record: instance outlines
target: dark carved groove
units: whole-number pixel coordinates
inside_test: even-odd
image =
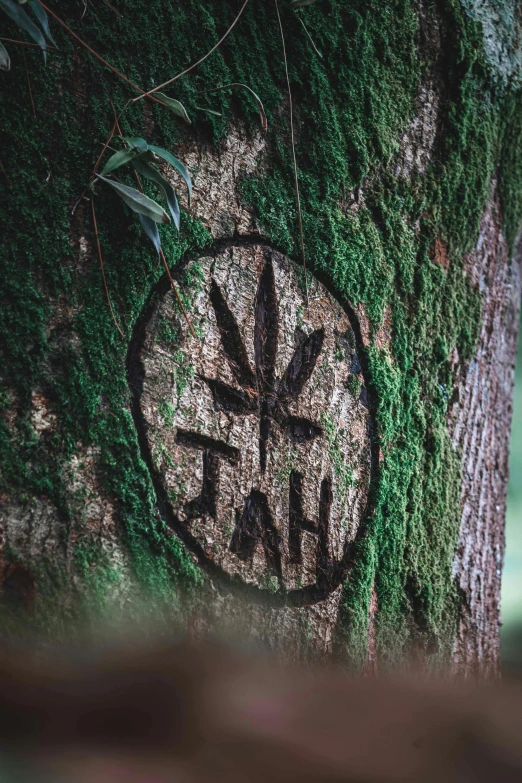
[[[275,366],[277,353],[279,321],[277,300],[272,260],[268,257],[265,262],[259,281],[256,297],[255,306],[254,346],[256,369],[260,387],[265,394],[273,393],[275,377]]]
[[[263,395],[260,414],[260,435],[259,442],[261,471],[264,472],[266,468],[267,443],[270,437],[271,425],[270,408],[274,397],[275,375],[275,366],[277,353],[279,320],[273,265],[270,257],[267,256],[259,281],[255,304],[254,347],[256,370],[260,389]]]
[[[310,334],[300,345],[296,350],[284,374],[279,387],[278,398],[283,403],[292,400],[296,400],[301,393],[305,385],[311,376],[322,348],[324,337],[324,329],[321,328]]]
[[[229,361],[232,372],[237,382],[245,389],[254,390],[257,385],[255,375],[250,366],[245,346],[241,337],[237,322],[216,282],[213,278],[211,282],[209,296],[214,310],[223,348]]]
[[[203,454],[203,475],[202,486],[200,495],[185,504],[185,513],[189,521],[190,520],[208,515],[215,519],[217,514],[217,500],[219,485],[219,468],[220,466],[219,457],[207,450]]]
[[[235,554],[242,560],[252,560],[258,542],[262,544],[268,568],[280,579],[282,578],[281,559],[278,534],[273,522],[265,493],[252,489],[247,499],[241,516],[238,520],[230,544],[230,551]]]
[[[361,364],[360,363],[357,352],[354,352],[351,363],[349,369],[350,373],[356,374],[356,375],[362,372]]]
[[[243,415],[254,413],[258,410],[258,397],[257,393],[253,394],[248,392],[236,389],[216,379],[207,378],[202,376],[202,380],[208,385],[213,395],[214,407],[216,411],[223,411]]]
[[[332,502],[333,502],[332,481],[330,478],[324,478],[321,484],[319,508],[319,530],[316,560],[316,576],[319,587],[323,589],[327,589],[331,583],[332,564],[329,553],[329,526]]]
[[[282,420],[281,425],[290,441],[297,443],[303,443],[311,441],[323,435],[323,431],[321,427],[308,419],[295,416],[287,416]]]
[[[302,506],[302,489],[303,475],[296,471],[292,471],[290,475],[289,484],[289,535],[288,542],[290,562],[296,564],[302,564],[301,537],[301,532],[306,531],[317,535],[318,531],[318,527],[313,523],[305,518]]]
[[[359,398],[359,402],[367,409],[369,409],[368,397],[368,393],[366,387],[363,385],[361,388]]]
[[[239,463],[240,453],[238,449],[223,442],[195,432],[178,429],[176,435],[176,442],[181,445],[198,449],[208,451],[215,456],[224,459],[234,466]]]
[[[202,378],[212,391],[215,409],[242,415],[252,413],[259,409],[260,421],[259,443],[260,467],[262,472],[266,471],[267,448],[271,435],[272,419],[276,419],[291,442],[298,443],[310,442],[323,434],[321,427],[307,419],[289,415],[286,411],[286,404],[297,399],[313,372],[324,341],[324,329],[318,329],[304,339],[295,351],[276,392],[275,366],[277,357],[279,318],[272,258],[267,254],[257,289],[255,303],[254,346],[256,374],[253,383],[250,377],[251,371],[245,347],[236,321],[217,283],[212,278],[210,296],[215,311],[224,351],[229,359],[234,376],[244,386],[243,390],[237,390],[215,379]],[[260,390],[261,398],[251,389],[254,385]]]
[[[260,464],[261,471],[264,473],[266,468],[267,448],[267,444],[271,434],[271,417],[270,419],[268,400],[264,397],[263,397],[260,414],[260,429],[259,442]]]

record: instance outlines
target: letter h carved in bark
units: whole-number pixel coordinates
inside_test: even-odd
[[[302,489],[303,475],[296,471],[292,471],[290,475],[289,492],[289,536],[288,545],[290,562],[298,565],[302,564],[301,536],[303,531],[317,535],[316,554],[316,576],[319,587],[325,587],[330,579],[332,566],[329,554],[329,527],[331,508],[333,498],[331,478],[326,477],[321,481],[318,523],[312,522],[306,518],[303,511],[302,496]]]

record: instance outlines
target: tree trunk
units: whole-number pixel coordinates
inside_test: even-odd
[[[190,205],[182,177],[162,159],[158,168],[178,192],[182,207],[181,228],[159,226],[168,273],[133,213],[102,179],[85,191],[115,116],[137,92],[100,62],[51,16],[51,31],[57,43],[44,67],[39,49],[7,43],[13,66],[0,79],[6,133],[0,154],[3,181],[1,454],[2,616],[6,637],[26,626],[45,639],[75,627],[132,617],[146,627],[247,634],[295,657],[335,657],[370,672],[406,658],[430,666],[450,665],[460,674],[497,675],[499,663],[499,600],[512,392],[520,291],[517,238],[522,217],[522,19],[515,0],[498,13],[494,1],[323,0],[304,7],[280,6],[290,77],[287,85],[275,0],[251,0],[227,40],[195,69],[165,90],[184,104],[191,126],[150,97],[130,104],[120,118],[121,132],[172,152],[188,168],[194,184]],[[229,27],[240,8],[235,2],[123,0],[116,3],[55,8],[80,38],[140,88],[149,91],[204,55]],[[129,166],[107,175],[136,188]],[[295,143],[301,210],[297,208],[291,141]],[[5,37],[20,39],[22,31],[3,16]],[[244,87],[211,91],[230,84],[245,84],[258,94],[265,111]],[[123,145],[118,129],[102,162]],[[299,228],[301,216],[308,272],[304,273]],[[145,193],[160,202],[160,193],[144,178]],[[185,318],[172,288],[171,275],[183,300]]]

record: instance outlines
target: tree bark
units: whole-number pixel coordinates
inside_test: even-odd
[[[467,675],[496,676],[499,670],[499,607],[510,422],[520,293],[518,234],[522,217],[522,144],[521,19],[514,0],[495,18],[495,3],[323,0],[304,8],[280,7],[289,71],[287,84],[275,2],[251,2],[225,42],[197,68],[164,89],[183,103],[193,123],[189,126],[149,97],[131,105],[120,117],[122,133],[173,152],[192,174],[192,202],[178,173],[161,160],[158,167],[177,192],[182,208],[181,227],[159,227],[167,273],[134,214],[101,179],[88,189],[91,171],[118,113],[136,92],[51,18],[58,47],[44,69],[38,50],[26,56],[37,117],[31,119],[21,52],[11,44],[12,70],[1,77],[7,135],[0,156],[4,181],[2,200],[1,571],[4,636],[28,628],[44,640],[75,628],[131,617],[142,626],[248,635],[297,658],[336,658],[371,673],[405,659]],[[240,11],[236,3],[125,0],[117,14],[110,6],[56,9],[82,40],[146,91],[163,82],[209,51]],[[245,83],[260,96],[269,123],[266,130],[257,103],[245,89],[211,91],[230,83]],[[302,215],[297,210],[291,143],[295,143]],[[304,273],[299,227],[301,216],[308,273]],[[117,132],[104,159],[123,145]],[[182,298],[185,318],[172,289],[171,275]],[[6,21],[9,38],[20,38],[20,30]],[[160,201],[160,194],[144,180],[145,193]],[[120,181],[136,186],[124,168]]]

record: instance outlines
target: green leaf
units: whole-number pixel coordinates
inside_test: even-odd
[[[150,144],[148,148],[158,156],[163,159],[178,171],[184,179],[188,190],[189,206],[192,196],[192,183],[190,175],[188,171],[180,161],[168,151]]]
[[[148,217],[142,214],[138,214],[139,219],[142,227],[144,231],[150,239],[154,246],[157,253],[159,254],[161,247],[161,241],[158,228],[157,223],[152,220]]]
[[[13,0],[0,0],[0,9],[3,9],[8,16],[20,27],[27,32],[38,44],[42,50],[44,55],[44,63],[46,60],[46,41],[41,31],[32,20],[23,8]]]
[[[176,99],[171,98],[160,92],[157,92],[153,94],[159,99],[175,114],[181,117],[186,123],[191,124],[191,121],[182,103]]]
[[[177,229],[179,230],[180,224],[180,210],[177,198],[174,189],[167,179],[162,176],[158,171],[141,157],[134,159],[132,164],[138,173],[150,180],[160,187],[166,200],[173,219]]]
[[[9,55],[4,45],[0,41],[0,70],[9,71],[11,66],[10,59]]]
[[[212,110],[208,108],[197,106],[192,107],[197,110],[201,111],[220,117],[222,117],[222,113]]]
[[[204,93],[216,92],[228,89],[236,90],[241,89],[247,90],[255,99],[258,109],[263,130],[265,133],[267,130],[267,118],[262,101],[258,95],[248,85],[241,83],[232,83],[219,87],[205,90]]]
[[[56,44],[51,34],[49,26],[48,17],[46,12],[37,0],[29,0],[29,4],[34,14],[38,20],[47,37],[56,48]]]
[[[106,178],[101,175],[96,175],[96,177],[111,186],[131,209],[139,214],[144,215],[157,223],[170,223],[171,219],[161,206],[151,199],[134,188],[122,184],[114,180]]]
[[[143,138],[139,137],[135,137],[121,136],[122,139],[131,147],[135,149],[139,150],[139,152],[144,153],[148,151],[148,144]]]
[[[106,175],[127,163],[141,153],[134,149],[124,149],[118,151],[111,156],[105,165],[102,171],[102,175]]]

